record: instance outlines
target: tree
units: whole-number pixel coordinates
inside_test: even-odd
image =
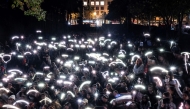
[[[45,22],[46,11],[45,11],[41,8],[41,4],[42,4],[44,0],[13,0],[12,6],[13,10],[14,8],[18,8],[23,11],[24,11],[24,14],[27,15],[36,17],[39,21],[44,20]]]
[[[84,19],[93,19],[93,16],[94,8],[90,7],[90,5],[89,0],[88,1],[87,5],[88,4],[85,8],[84,6]]]
[[[121,22],[122,22],[122,19],[125,19],[125,23],[126,21],[127,25],[130,25],[131,23],[131,15],[128,8],[129,4],[129,0],[113,0],[109,6],[108,8],[109,10],[108,16],[107,14],[106,19],[113,20],[117,20]]]

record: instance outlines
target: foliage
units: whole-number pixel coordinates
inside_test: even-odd
[[[23,11],[24,11],[24,14],[29,16],[33,16],[37,18],[39,22],[40,21],[42,20],[45,21],[46,14],[46,10],[45,12],[41,7],[42,2],[44,2],[44,0],[13,0],[12,6],[13,10],[14,8],[18,8]]]
[[[130,0],[113,0],[109,6],[108,8],[109,10],[108,17],[106,18],[111,19],[117,20],[115,19],[121,19],[121,17],[126,17],[127,13],[125,13],[129,10],[127,9],[128,5],[128,1]]]
[[[150,18],[150,16],[155,16],[164,18],[165,24],[169,24],[172,19],[175,18],[179,17],[180,14],[181,16],[179,21],[182,20],[184,14],[188,14],[186,13],[190,12],[190,0],[152,0],[114,0],[110,3],[112,4],[109,7],[109,13],[108,15],[112,17],[109,17],[113,19],[117,18],[118,19],[122,17],[126,17],[127,12],[131,12],[130,13],[133,17],[137,17],[137,16],[142,19],[146,19],[146,20]]]

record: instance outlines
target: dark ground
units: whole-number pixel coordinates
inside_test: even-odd
[[[101,27],[90,27],[89,25],[77,26],[72,26],[62,27],[62,29],[61,29],[57,27],[53,27],[49,28],[48,26],[44,26],[44,24],[40,23],[36,26],[35,26],[28,28],[29,29],[23,27],[23,25],[18,25],[16,29],[16,27],[13,27],[13,29],[9,28],[8,30],[0,25],[0,42],[3,43],[8,40],[10,40],[10,37],[14,35],[25,35],[25,37],[36,37],[36,35],[35,31],[38,29],[42,28],[43,36],[46,37],[57,36],[61,36],[64,34],[79,34],[82,36],[87,37],[91,37],[103,35],[108,35],[106,34],[111,33],[114,37],[119,38],[126,37],[127,39],[143,37],[143,32],[145,32],[149,30],[149,28],[148,26],[136,25],[131,25],[131,26],[128,30],[126,25],[111,25],[113,24],[104,25]],[[166,32],[166,29],[162,27],[157,27],[151,26],[150,33],[152,38],[154,39],[158,37],[165,40],[176,40],[177,38],[177,41],[182,51],[190,51],[190,42],[189,44],[190,39],[190,35],[186,34],[187,35],[183,34],[179,37],[178,38],[177,31],[172,31]]]

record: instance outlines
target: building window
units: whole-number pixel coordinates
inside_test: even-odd
[[[87,7],[87,2],[86,1],[83,2],[85,7],[86,5]]]
[[[99,5],[99,1],[96,1],[96,5]]]
[[[92,10],[94,10],[94,7],[91,7]]]
[[[104,7],[101,7],[101,10],[104,10]]]
[[[100,5],[104,5],[104,1],[100,1]]]
[[[99,10],[99,7],[96,7],[96,10]]]
[[[94,1],[90,3],[92,4],[90,5],[94,5]]]

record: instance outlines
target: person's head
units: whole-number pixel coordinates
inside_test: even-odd
[[[147,95],[143,95],[142,100],[142,102],[148,102],[149,101],[149,97]]]
[[[31,102],[30,101],[29,105],[31,109],[35,107],[35,103]]]
[[[102,97],[102,101],[104,102],[108,102],[108,96],[104,94]]]
[[[90,99],[91,97],[91,93],[87,93],[86,97],[88,98],[86,99]]]
[[[186,100],[184,105],[184,109],[190,109],[190,100]]]
[[[87,99],[83,99],[82,101],[83,105],[87,105],[88,104],[88,100]]]
[[[170,93],[168,92],[164,92],[163,94],[163,98],[169,98],[170,97]]]
[[[174,80],[174,76],[173,73],[170,72],[169,74],[170,82],[173,78]]]
[[[15,100],[15,95],[11,95],[8,99],[8,104],[13,104],[13,103]]]
[[[148,86],[148,91],[149,93],[153,93],[153,88],[152,84]]]
[[[139,53],[142,49],[141,47],[138,47],[138,48]]]
[[[73,97],[69,94],[68,93],[66,99],[69,100]]]
[[[112,89],[112,86],[109,82],[106,86],[107,89]]]
[[[158,56],[158,60],[161,62],[165,61],[166,57],[166,55],[162,53],[163,54],[159,54]]]
[[[64,105],[64,109],[70,109],[68,108],[72,105],[68,102],[67,101]]]
[[[121,85],[121,87],[127,87],[127,84],[124,82],[122,82]]]
[[[2,99],[0,99],[0,108],[2,108],[2,107],[5,103],[6,102]]]
[[[95,83],[93,86],[93,89],[96,89],[97,87],[97,85]]]
[[[85,96],[87,91],[83,89],[82,91],[81,89],[81,95],[84,96]]]
[[[140,58],[139,57],[136,61],[137,66],[138,65],[141,65],[142,63],[142,59]]]
[[[170,102],[170,98],[164,98],[163,100],[163,104],[165,107],[167,103],[168,105]]]
[[[26,87],[22,87],[21,90],[21,92],[24,92],[22,93],[26,92]]]
[[[8,88],[12,88],[12,83],[8,83]]]
[[[42,109],[48,109],[48,105],[44,105],[43,104]]]
[[[115,91],[114,89],[113,94],[115,97],[118,93],[118,91],[116,90]]]
[[[190,96],[190,92],[188,91],[184,91],[183,94],[183,100],[189,100],[190,99],[189,94]]]
[[[105,88],[104,87],[103,92],[105,95],[108,90],[107,89],[107,88]]]
[[[169,95],[173,95],[176,91],[175,87],[173,86],[171,86],[167,88],[167,91],[171,94]]]

